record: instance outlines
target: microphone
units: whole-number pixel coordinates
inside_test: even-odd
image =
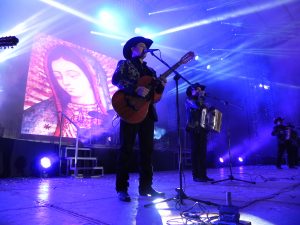
[[[144,53],[146,53],[150,52],[151,53],[155,51],[159,51],[161,49],[146,49],[145,48]]]

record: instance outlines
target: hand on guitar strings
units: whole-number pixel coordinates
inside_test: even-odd
[[[159,80],[160,80],[162,85],[165,87],[166,83],[167,83],[167,79],[164,77],[160,77]]]
[[[136,92],[138,96],[145,97],[147,96],[150,90],[147,88],[142,86],[138,86],[135,91]]]

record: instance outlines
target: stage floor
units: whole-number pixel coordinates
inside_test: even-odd
[[[58,224],[71,225],[83,224],[88,225],[96,224],[127,225],[193,224],[214,224],[195,222],[201,215],[205,218],[207,212],[209,217],[214,216],[219,212],[217,205],[226,205],[226,193],[230,192],[232,197],[232,205],[239,207],[240,220],[250,222],[256,225],[272,224],[281,225],[293,225],[300,224],[300,169],[289,169],[285,167],[281,170],[276,169],[275,166],[247,166],[233,168],[233,178],[256,182],[255,184],[241,181],[231,180],[215,183],[197,183],[192,181],[191,170],[183,171],[183,188],[186,195],[199,201],[197,202],[188,199],[184,199],[182,204],[174,199],[147,207],[144,206],[152,203],[153,199],[146,197],[138,197],[138,177],[136,173],[131,174],[129,193],[133,199],[130,203],[120,202],[117,197],[114,187],[115,179],[114,174],[109,174],[99,178],[82,178],[64,177],[43,179],[39,178],[13,178],[0,180],[0,225],[20,224],[25,225],[29,224],[54,225]],[[168,171],[164,172],[155,172],[153,188],[166,193],[166,198],[176,197],[175,188],[179,187],[179,176],[178,171]],[[208,175],[216,180],[226,179],[230,173],[228,168],[208,169]],[[234,223],[221,223],[225,225]]]

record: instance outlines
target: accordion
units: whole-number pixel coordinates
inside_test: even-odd
[[[205,128],[205,129],[214,131],[219,132],[221,131],[222,118],[222,114],[219,110],[215,109],[210,110],[210,109],[205,108],[202,110],[201,117],[201,127]]]

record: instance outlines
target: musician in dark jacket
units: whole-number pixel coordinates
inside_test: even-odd
[[[277,150],[277,155],[276,166],[278,169],[282,169],[281,164],[282,166],[282,161],[283,155],[286,150],[288,158],[288,163],[289,167],[292,167],[293,163],[293,160],[292,155],[288,149],[288,142],[289,136],[287,126],[286,127],[283,123],[284,119],[280,117],[277,117],[274,121],[275,126],[274,126],[271,134],[273,135],[271,136],[276,136],[277,138],[278,145]]]
[[[192,173],[193,179],[196,182],[201,182],[214,181],[207,176],[207,164],[206,160],[207,154],[207,140],[208,130],[204,125],[201,119],[203,110],[209,110],[205,104],[205,86],[197,83],[188,87],[186,91],[187,98],[186,101],[187,121],[186,130],[189,133],[191,144]]]
[[[138,135],[140,155],[139,160],[139,195],[144,196],[163,197],[165,193],[159,192],[152,188],[153,172],[152,161],[154,130],[154,124],[158,119],[155,107],[151,100],[146,116],[141,122],[135,123],[131,123],[126,120],[126,118],[120,118],[120,148],[117,154],[116,181],[116,190],[118,194],[118,198],[122,201],[128,202],[132,201],[128,193],[129,182],[129,168],[130,160],[137,135]],[[129,39],[123,47],[123,54],[126,60],[120,60],[114,73],[112,79],[112,83],[115,85],[127,95],[134,96],[140,98],[147,98],[149,95],[152,96],[154,92],[159,94],[163,92],[166,81],[158,79],[155,71],[143,61],[147,54],[145,50],[149,49],[153,42],[152,40],[140,36]],[[139,86],[138,81],[144,76],[151,76],[155,82],[154,88]],[[133,103],[128,103],[128,107],[134,108]]]

